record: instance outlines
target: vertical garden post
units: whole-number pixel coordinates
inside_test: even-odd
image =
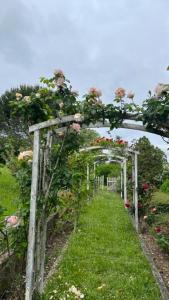
[[[121,184],[120,189],[121,198],[123,198],[123,163],[121,163],[121,169],[120,180]]]
[[[39,169],[39,165],[40,143],[40,135],[39,130],[35,130],[34,132],[33,153],[32,176],[31,192],[30,207],[29,227],[28,244],[27,256],[26,277],[26,285],[25,300],[31,300],[32,298],[33,291],[34,287],[34,257],[35,245],[36,223],[36,206],[38,191],[38,185]]]
[[[126,205],[127,201],[127,162],[126,157],[123,162],[124,167],[123,168],[123,174],[124,178],[123,182],[124,188],[124,202]]]
[[[135,222],[136,230],[138,233],[139,227],[138,212],[138,153],[136,150],[134,153],[134,173],[135,177],[134,184],[135,182],[134,186],[134,190],[135,194],[134,196],[135,204]]]
[[[131,157],[132,159],[132,182],[133,196],[133,205],[135,205],[135,153],[132,153]]]
[[[89,179],[90,181],[89,175],[90,177],[89,168],[89,164],[87,164],[87,190],[88,192],[90,187],[89,184]]]

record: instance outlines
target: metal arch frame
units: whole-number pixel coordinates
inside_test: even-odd
[[[33,151],[32,174],[31,190],[30,207],[29,227],[28,240],[27,260],[26,271],[26,283],[25,300],[32,300],[32,297],[34,285],[34,280],[33,276],[34,272],[34,259],[35,245],[36,223],[36,204],[38,196],[38,187],[39,171],[40,149],[40,131],[45,128],[49,128],[47,129],[51,131],[51,127],[56,126],[54,125],[69,124],[75,122],[83,123],[84,117],[77,116],[77,114],[71,115],[57,118],[36,124],[29,127],[29,133],[34,133],[33,144]],[[110,128],[110,122],[99,122],[95,124],[83,125],[82,124],[82,128],[96,128],[105,127]],[[129,124],[123,123],[118,127],[132,129],[136,130],[147,131],[145,127],[141,125]],[[62,127],[64,128],[55,129],[56,133],[64,130],[68,127]],[[164,131],[163,136],[166,136]],[[135,161],[136,163],[136,156]],[[130,119],[132,118],[127,118]]]

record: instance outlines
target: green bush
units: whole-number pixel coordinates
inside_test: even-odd
[[[166,179],[163,183],[160,188],[161,191],[166,193],[169,194],[169,179]]]
[[[157,235],[156,239],[161,248],[168,252],[169,254],[169,237],[165,236],[167,235],[161,234],[159,235]]]

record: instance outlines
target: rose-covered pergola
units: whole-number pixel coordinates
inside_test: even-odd
[[[108,127],[109,122],[103,123],[99,122],[93,125],[93,124],[86,125],[84,117],[78,113],[77,114],[58,118],[37,124],[34,125],[29,128],[29,132],[34,134],[33,153],[32,178],[30,208],[29,234],[28,241],[27,264],[26,283],[26,289],[25,300],[32,299],[33,285],[34,261],[35,248],[36,226],[36,204],[38,196],[38,185],[39,173],[40,151],[41,144],[40,141],[40,132],[45,129],[49,130],[47,131],[47,137],[48,151],[49,153],[51,142],[51,128],[55,126],[64,126],[54,130],[54,133],[57,134],[61,132],[65,132],[72,122],[76,122],[77,124],[81,124],[81,128],[95,128]],[[131,154],[134,162],[133,167],[134,181],[135,183],[134,194],[133,194],[135,206],[135,218],[136,230],[138,230],[138,181],[137,158],[138,152],[129,149],[127,153],[128,155]],[[127,204],[127,174],[126,176],[127,168],[126,164],[127,160],[125,157],[119,156],[116,154],[109,154],[106,156],[118,158],[123,165],[123,171],[124,177],[123,181],[124,187],[124,200]],[[44,255],[43,262],[41,262],[42,267],[40,276],[39,281],[39,291],[42,292],[43,290],[44,263],[45,257],[45,253]],[[122,128],[134,129],[146,131],[146,129],[144,126],[131,124],[123,124]],[[93,146],[88,148],[80,149],[80,152],[93,150],[100,149],[104,149],[104,147],[98,146]],[[48,160],[47,153],[45,158]]]
[[[81,101],[78,100],[78,93],[74,91],[62,71],[56,70],[51,78],[47,79],[42,76],[41,81],[42,85],[37,92],[33,91],[29,96],[23,96],[20,92],[16,93],[16,98],[12,103],[13,113],[20,121],[29,126],[29,134],[33,136],[33,153],[32,176],[30,211],[28,246],[25,299],[28,300],[32,299],[33,287],[34,280],[33,276],[34,270],[34,258],[36,227],[36,205],[38,197],[38,189],[40,180],[42,180],[42,175],[39,168],[42,157],[41,140],[42,136],[46,146],[44,152],[43,190],[44,198],[47,199],[49,192],[53,175],[47,185],[45,181],[46,168],[49,162],[50,152],[53,135],[58,135],[67,131],[71,128],[77,131],[81,128],[107,128],[110,130],[117,128],[123,128],[153,133],[169,139],[169,85],[163,84],[159,84],[154,94],[149,93],[148,99],[143,102],[142,106],[137,105],[133,99],[135,95],[131,92],[127,92],[122,88],[118,88],[115,92],[115,96],[110,104],[104,104],[101,99],[101,92],[95,88],[91,88]],[[38,291],[42,292],[43,288],[44,260],[45,258],[44,253],[38,267],[40,268],[38,283]],[[45,246],[45,234],[40,242],[43,249]],[[133,159],[134,165],[137,166],[137,152]],[[44,217],[43,227],[45,232],[46,222]],[[134,190],[137,192],[137,185]],[[137,169],[134,173],[137,174]]]

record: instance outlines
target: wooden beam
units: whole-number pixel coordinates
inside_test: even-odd
[[[36,124],[33,125],[29,127],[29,131],[30,133],[36,131],[34,130],[38,130],[50,127],[55,125],[77,121],[76,116],[77,115],[71,115],[62,117],[54,119],[53,119],[43,122]]]

